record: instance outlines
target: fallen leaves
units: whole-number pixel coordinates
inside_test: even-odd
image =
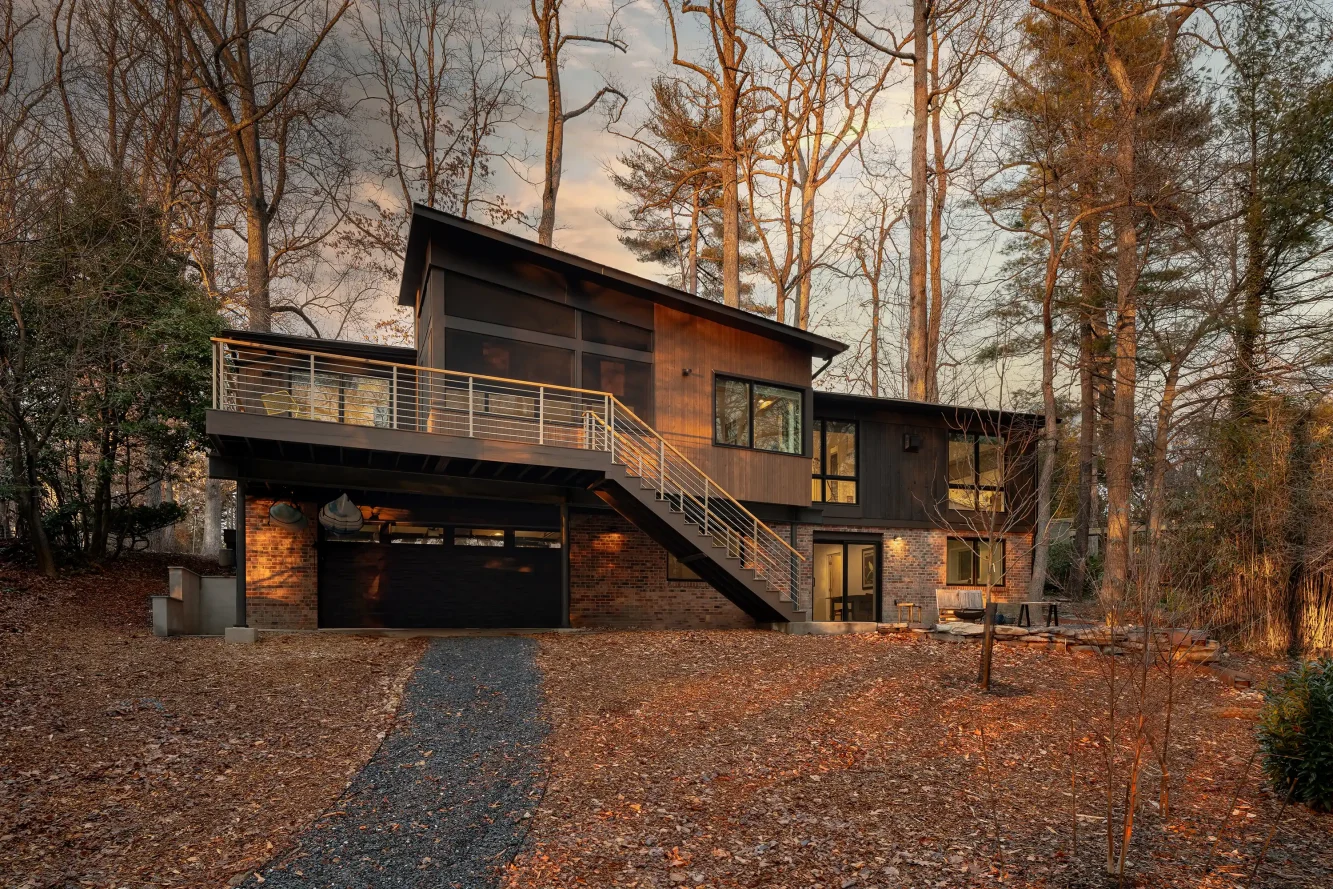
[[[1100,666],[1090,660],[996,647],[997,694],[983,696],[975,688],[972,648],[884,637],[805,637],[756,632],[626,632],[543,637],[541,657],[552,733],[548,743],[550,782],[527,847],[506,876],[507,887],[766,887],[792,889],[1100,885],[1105,824]],[[1248,870],[1280,805],[1250,774],[1242,795],[1259,819],[1232,818],[1222,833],[1231,858],[1205,877],[1203,864],[1254,742],[1246,722],[1215,717],[1215,710],[1247,699],[1200,670],[1181,670],[1177,744],[1173,752],[1173,818],[1165,824],[1150,805],[1158,774],[1145,771],[1145,801],[1131,858],[1132,877],[1145,887],[1232,887],[1246,884]],[[1333,883],[1333,819],[1289,808],[1270,852],[1272,886],[1323,888]],[[1077,800],[1071,797],[1071,742],[1075,750]],[[1071,829],[1077,823],[1078,853],[1071,856]]]
[[[226,645],[217,639],[158,639],[149,634],[149,595],[165,593],[167,559],[133,555],[105,569],[49,581],[10,566],[0,567],[0,884],[7,887],[90,886],[217,886],[264,861],[331,803],[371,753],[397,705],[400,690],[423,645],[418,641],[312,636],[275,637],[257,645]]]

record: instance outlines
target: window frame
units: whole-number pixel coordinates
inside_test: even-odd
[[[989,545],[992,550],[991,562],[995,563],[993,551],[998,544],[1000,555],[1000,574],[998,582],[988,585],[992,589],[1006,589],[1007,573],[1007,540],[1003,538],[993,541],[983,537],[951,535],[946,539],[945,566],[945,586],[950,587],[987,587],[986,583],[980,579],[980,545]],[[968,543],[972,554],[971,576],[975,579],[971,582],[953,582],[948,579],[948,541]]]
[[[667,550],[664,569],[667,583],[705,583],[707,582],[689,567],[690,566],[675,557]],[[672,567],[673,561],[683,569],[692,573],[694,577],[674,577],[672,574]]]
[[[859,481],[860,457],[860,421],[826,417],[814,419],[811,427],[813,451],[813,436],[816,431],[819,435],[819,455],[820,471],[812,474],[812,481],[816,480],[820,481],[821,499],[817,500],[812,499],[812,503],[830,504],[836,506],[853,506],[860,505],[861,486]],[[827,470],[827,425],[831,422],[851,425],[853,438],[854,456],[856,471],[855,475],[830,475]],[[855,483],[856,497],[851,503],[844,501],[829,501],[827,491],[827,481],[847,481]]]
[[[1008,509],[1008,498],[1005,485],[983,485],[979,482],[981,477],[980,460],[980,446],[983,440],[998,443],[1000,461],[1007,460],[1005,439],[1003,435],[954,430],[950,430],[946,446],[952,445],[956,437],[965,438],[971,445],[971,454],[970,459],[972,478],[969,484],[955,484],[948,476],[948,463],[946,459],[946,502],[950,509],[957,511],[1006,513]],[[993,508],[984,509],[980,506],[981,492],[999,493],[1001,506],[997,509]],[[951,497],[954,490],[972,491],[970,507],[956,505]],[[1002,483],[1004,471],[1001,467],[1001,479]]]
[[[805,445],[808,429],[805,421],[807,389],[794,385],[721,373],[714,373],[711,389],[712,413],[712,442],[714,446],[810,459]],[[762,386],[797,394],[800,410],[799,449],[795,452],[756,447],[754,443],[755,427],[755,386]],[[723,441],[718,438],[718,405],[717,392],[718,382],[726,381],[743,384],[747,390],[746,444],[739,444]]]

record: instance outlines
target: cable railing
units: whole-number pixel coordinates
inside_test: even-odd
[[[800,553],[748,510],[611,393],[330,354],[322,352],[214,338],[213,406],[219,410],[604,452],[631,477],[699,531],[709,544],[741,562],[784,600],[800,608]]]

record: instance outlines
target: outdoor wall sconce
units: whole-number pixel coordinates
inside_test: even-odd
[[[903,452],[916,453],[920,451],[922,440],[920,434],[908,432],[903,434]]]
[[[687,377],[692,375],[692,368],[683,368],[682,372],[682,376]]]
[[[305,514],[293,504],[283,501],[278,501],[271,506],[269,512],[270,520],[280,526],[294,531],[304,529],[308,523]]]

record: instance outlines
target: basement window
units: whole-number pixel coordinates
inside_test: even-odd
[[[1005,579],[1005,542],[1000,540],[992,542],[976,538],[950,538],[947,542],[946,581],[948,585],[1004,587]]]

